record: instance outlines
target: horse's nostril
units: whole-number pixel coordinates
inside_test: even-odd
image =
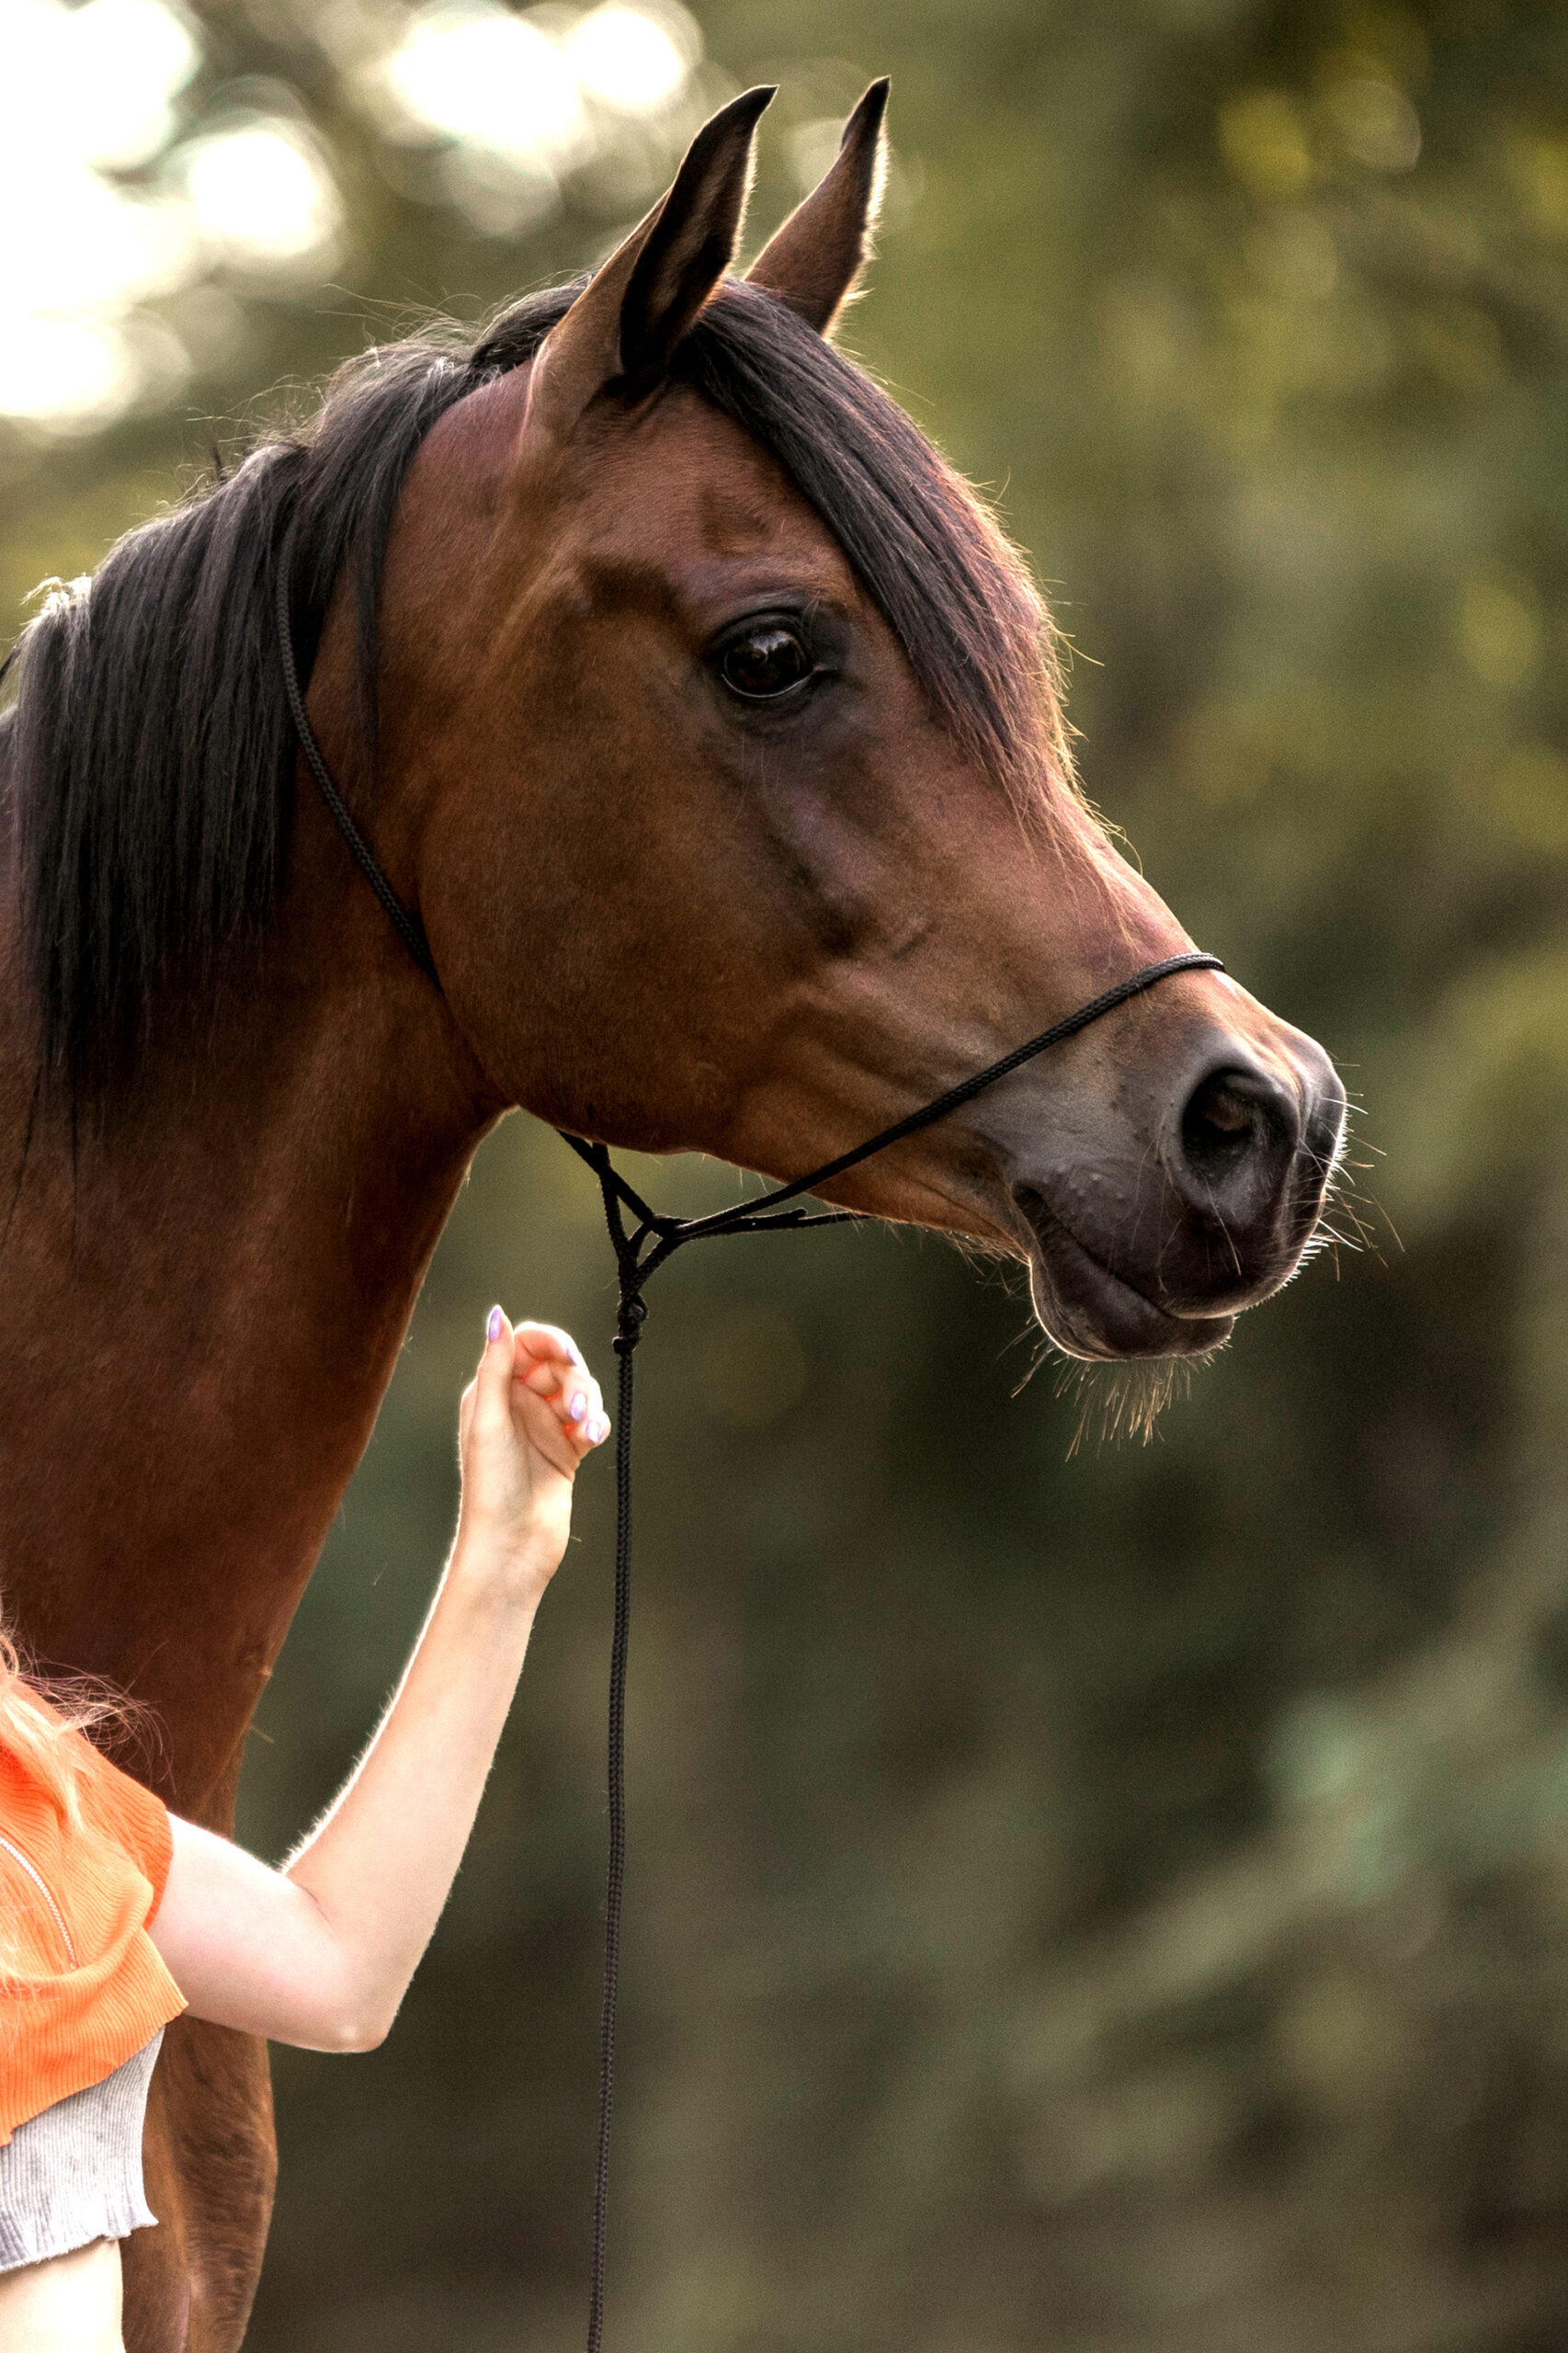
[[[1278,1084],[1264,1074],[1223,1067],[1200,1082],[1187,1100],[1181,1120],[1182,1153],[1188,1168],[1211,1190],[1237,1175],[1246,1165],[1269,1155],[1271,1147],[1290,1149],[1297,1124],[1293,1107]]]
[[[1227,1135],[1252,1129],[1255,1111],[1221,1078],[1206,1083],[1188,1108],[1188,1118],[1200,1127]]]
[[[1210,1179],[1228,1173],[1248,1154],[1262,1118],[1256,1105],[1244,1098],[1223,1072],[1202,1083],[1188,1101],[1182,1120],[1182,1144],[1187,1160]]]

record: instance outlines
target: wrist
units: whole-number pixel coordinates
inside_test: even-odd
[[[510,1601],[535,1603],[560,1563],[561,1548],[546,1532],[531,1526],[502,1528],[465,1513],[460,1517],[448,1572],[448,1580],[466,1589]]]

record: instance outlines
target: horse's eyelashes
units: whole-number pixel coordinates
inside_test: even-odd
[[[812,657],[798,630],[781,620],[772,620],[752,625],[732,638],[720,651],[717,666],[723,682],[739,697],[752,702],[774,701],[795,692],[811,679],[814,667]]]

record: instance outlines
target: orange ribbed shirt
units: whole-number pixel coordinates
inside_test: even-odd
[[[9,1749],[0,1745],[0,2144],[8,2142],[16,2127],[62,2098],[101,2081],[147,2043],[185,2003],[145,1929],[162,1898],[173,1852],[168,1813],[160,1801],[73,1733],[85,1753],[79,1783],[82,1823],[76,1828],[61,1821],[48,1793]]]

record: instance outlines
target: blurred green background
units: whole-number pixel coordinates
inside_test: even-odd
[[[1069,630],[1085,783],[1198,938],[1335,1053],[1362,1107],[1340,1249],[1320,1256],[1168,1409],[1152,1445],[1102,1444],[1035,1359],[1019,1289],[913,1236],[842,1233],[681,1259],[661,1277],[642,1374],[628,1938],[613,2204],[610,2344],[651,2353],[1544,2353],[1568,2341],[1568,12],[1531,0],[1265,6],[1255,0],[729,0],[594,10],[262,0],[179,17],[151,0],[0,0],[6,320],[0,339],[5,627],[42,575],[83,570],[252,419],[426,305],[467,316],[596,256],[650,199],[695,122],[734,87],[777,78],[753,216],[760,238],[806,183],[868,77],[892,73],[894,165],[881,256],[846,338],[1004,508]],[[282,2177],[256,2353],[553,2353],[581,2341],[597,2036],[610,1492],[597,1466],[456,1896],[392,2040],[369,2060],[276,2056]],[[261,1711],[244,1784],[243,1834],[276,1854],[329,1794],[370,1724],[419,1619],[453,1513],[453,1406],[491,1299],[566,1322],[606,1360],[613,1290],[592,1182],[549,1132],[515,1119],[485,1147],[438,1254],[397,1378]],[[722,1199],[724,1174],[695,1165],[635,1172],[672,1206]]]

